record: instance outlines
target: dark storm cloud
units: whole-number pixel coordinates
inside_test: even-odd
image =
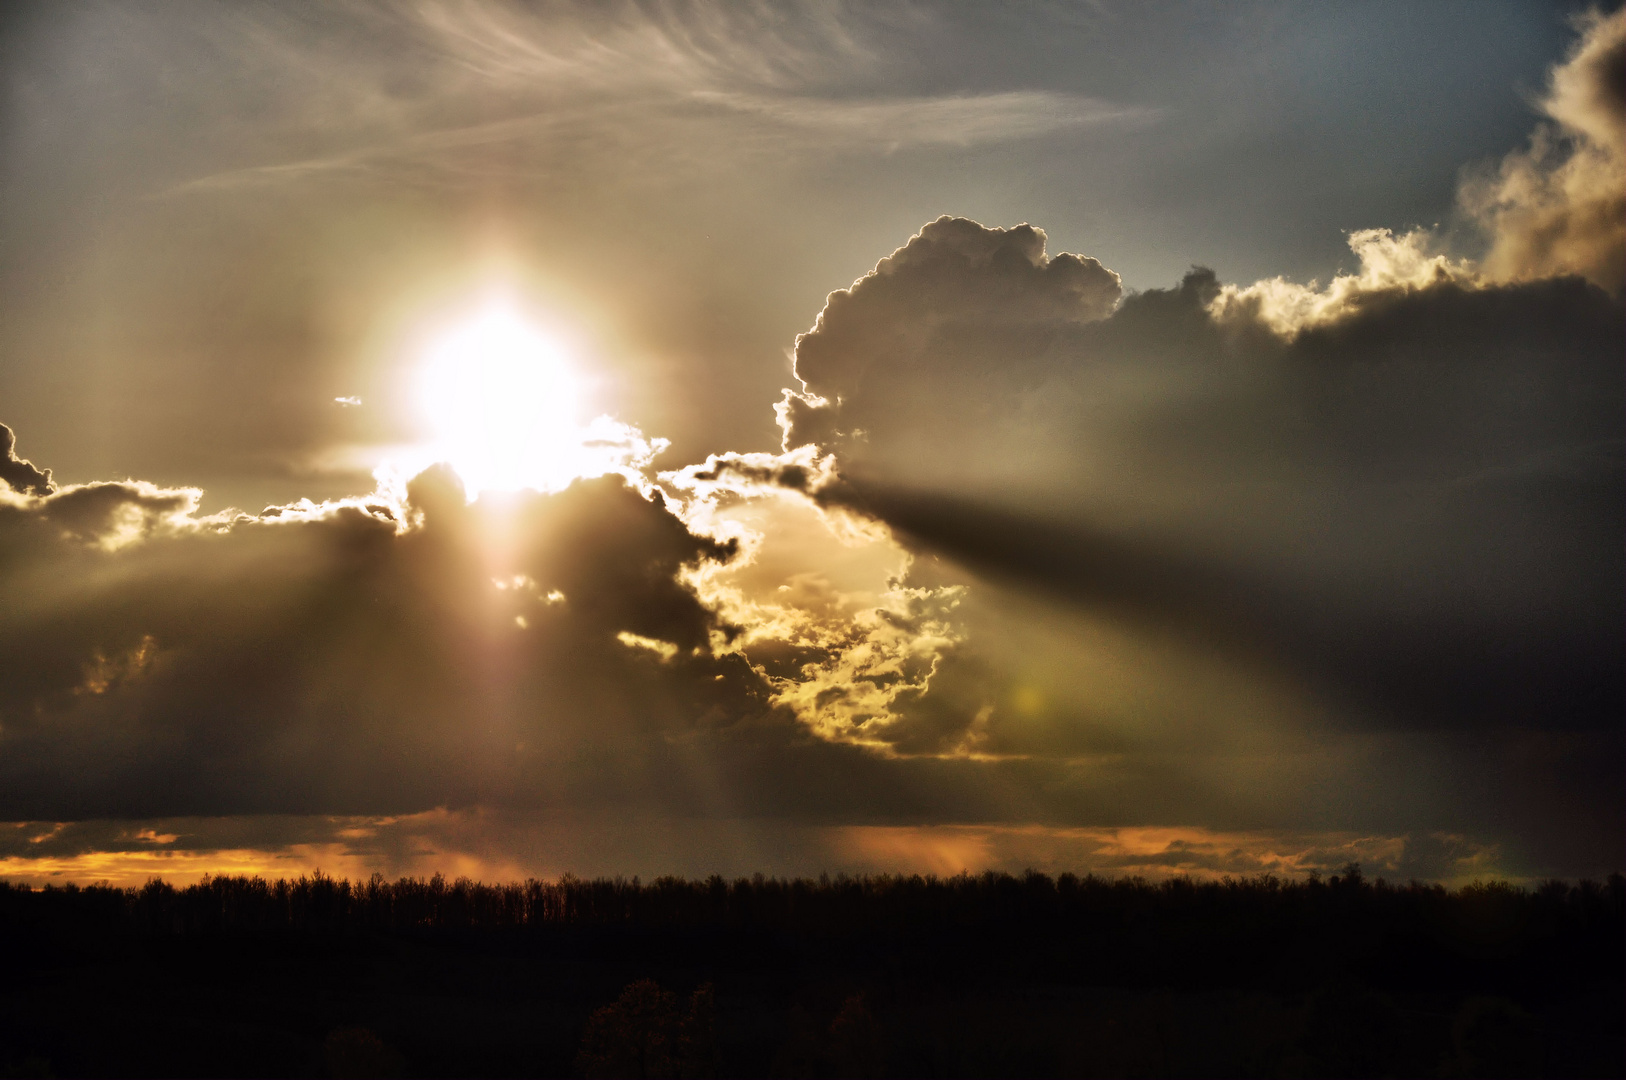
[[[681,567],[740,558],[731,545],[695,535],[666,507],[615,478],[578,482],[561,493],[466,502],[454,475],[434,468],[403,491],[326,505],[294,504],[257,515],[197,515],[196,494],[133,483],[70,487],[46,498],[13,497],[0,508],[0,650],[9,677],[0,686],[0,820],[113,821],[105,829],[30,830],[14,853],[26,858],[80,854],[118,832],[107,852],[312,844],[336,826],[264,815],[393,815],[482,806],[534,822],[569,813],[590,829],[629,820],[765,822],[784,820],[797,828],[986,821],[1279,824],[1305,808],[1290,795],[1240,799],[1190,780],[1190,762],[1157,752],[1107,771],[1077,754],[992,761],[930,756],[901,758],[819,738],[773,697],[781,681],[714,645],[740,633],[679,581]],[[182,829],[200,838],[176,845],[140,835],[158,818],[250,815],[247,825]],[[125,510],[60,517],[79,498]],[[788,475],[763,472],[782,491]]]
[[[252,815],[235,843],[274,847],[318,841],[330,827],[299,816],[412,814],[447,806],[505,808],[519,814],[696,818],[787,818],[816,825],[1069,814],[1072,798],[1034,800],[1027,772],[1061,770],[1035,762],[991,783],[974,762],[897,762],[810,736],[771,696],[769,682],[737,654],[713,655],[712,642],[738,633],[678,580],[682,565],[735,558],[733,545],[694,535],[666,508],[614,478],[580,481],[561,493],[466,501],[455,475],[439,467],[414,479],[403,495],[271,508],[259,515],[196,515],[197,492],[135,483],[82,485],[0,506],[1,651],[9,674],[0,690],[0,820],[114,820],[105,827],[17,841],[28,858],[103,851],[182,850],[144,837],[130,821],[172,816]],[[206,848],[227,842],[194,822],[185,832]]]
[[[112,821],[106,827],[22,830],[15,853],[26,857],[316,842],[330,826],[280,816],[417,814],[439,807],[505,808],[519,815],[794,821],[806,825],[1099,816],[1109,804],[1143,818],[1160,802],[1189,817],[1197,807],[1154,797],[1158,785],[1072,786],[1067,762],[1018,761],[992,767],[968,760],[896,760],[812,736],[772,697],[770,681],[738,654],[713,655],[713,643],[739,633],[678,580],[681,567],[736,558],[734,546],[694,535],[676,515],[615,477],[578,482],[561,493],[466,501],[455,475],[436,467],[395,495],[271,508],[259,515],[197,515],[197,493],[137,483],[84,485],[0,504],[0,650],[9,677],[0,686],[0,821]],[[143,836],[131,820],[251,814],[245,834],[229,841],[194,823],[180,848]]]
[[[476,857],[494,875],[585,867],[622,872],[914,867],[952,871],[1041,856],[1057,864],[1254,868],[1289,841],[1252,837],[1243,856],[1163,854],[1117,862],[1052,831],[1057,826],[1181,826],[1379,830],[1396,844],[1415,829],[1498,830],[1530,806],[1554,817],[1538,791],[1486,815],[1433,805],[1408,770],[1430,748],[1400,743],[1354,764],[1295,763],[1289,747],[1252,783],[1226,782],[1227,753],[1142,740],[1033,742],[1005,759],[995,731],[992,760],[938,753],[990,685],[974,668],[948,661],[890,736],[905,758],[817,737],[773,698],[777,683],[737,654],[714,655],[706,644],[739,632],[677,582],[681,567],[741,558],[615,477],[579,482],[562,493],[469,504],[447,470],[430,470],[402,492],[334,504],[275,507],[258,517],[173,512],[160,526],[132,530],[119,515],[64,530],[49,504],[91,487],[8,501],[0,512],[0,571],[9,603],[0,614],[0,648],[10,676],[0,690],[0,819],[90,823],[17,827],[1,858],[79,877],[271,865],[437,870],[441,857]],[[841,491],[816,465],[798,473],[748,458],[693,470],[781,491]],[[945,841],[920,825],[1036,822],[1036,833]],[[101,484],[168,506],[194,506],[195,492]],[[1595,843],[1559,863],[1546,850],[1518,865],[1593,868]],[[925,738],[922,715],[936,707],[950,717],[945,734]],[[1565,770],[1572,747],[1536,747],[1546,768]],[[668,646],[667,653],[623,641],[623,633]],[[379,816],[422,815],[395,827]],[[1202,844],[1230,844],[1197,829]],[[1324,803],[1327,783],[1344,793]]]
[[[734,658],[712,659],[708,635],[729,632],[675,580],[681,564],[729,557],[729,548],[690,534],[679,520],[615,478],[581,482],[554,496],[518,496],[495,511],[488,500],[467,507],[454,476],[433,469],[413,482],[397,506],[387,498],[278,508],[261,517],[193,515],[197,493],[134,484],[85,485],[0,505],[1,652],[9,674],[0,689],[0,817],[25,818],[240,812],[398,812],[472,800],[546,798],[592,788],[595,775],[623,773],[608,789],[639,788],[640,744],[707,725],[724,727],[765,710],[754,674]],[[623,643],[621,634],[667,645],[668,660]]]
[[[1507,287],[1454,283],[1369,290],[1350,297],[1345,314],[1286,339],[1252,318],[1220,318],[1209,307],[1220,291],[1211,274],[1194,271],[1178,289],[1133,294],[1106,318],[1107,292],[1093,305],[1047,287],[1038,253],[1001,296],[984,264],[936,241],[940,220],[831,304],[797,347],[796,370],[807,389],[781,408],[788,446],[810,441],[835,454],[847,487],[827,495],[875,514],[924,550],[947,555],[982,573],[1152,630],[1173,629],[1214,649],[1276,664],[1361,707],[1377,724],[1616,727],[1623,707],[1623,506],[1620,339],[1625,320],[1619,301],[1572,277]],[[952,228],[994,250],[1011,234],[960,220]]]

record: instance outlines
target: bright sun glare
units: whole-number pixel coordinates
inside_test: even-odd
[[[418,405],[434,430],[436,456],[452,465],[472,493],[488,490],[559,490],[580,473],[582,437],[579,421],[582,387],[556,343],[509,305],[495,301],[430,343],[417,386]]]

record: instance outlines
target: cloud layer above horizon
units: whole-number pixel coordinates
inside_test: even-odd
[[[1626,13],[1588,16],[1540,102],[1544,117],[1525,147],[1462,175],[1456,219],[1477,241],[1441,228],[1350,232],[1358,269],[1320,282],[1229,282],[1198,266],[1173,287],[1136,290],[1094,256],[1049,252],[1044,230],[939,216],[826,303],[791,353],[794,386],[751,406],[781,445],[627,461],[555,492],[471,495],[444,464],[347,496],[322,489],[251,512],[211,508],[202,486],[140,479],[61,482],[17,415],[0,427],[0,804],[0,874],[34,880],[311,867],[418,872],[448,866],[479,875],[1068,867],[1115,872],[1298,873],[1355,859],[1399,877],[1595,875],[1620,868],[1626,668],[1626,377],[1621,362],[1626,264]],[[1106,124],[1152,125],[1156,110],[1075,93],[997,91],[857,98],[807,92],[817,58],[839,53],[859,72],[876,61],[839,20],[787,23],[770,49],[708,7],[662,24],[620,16],[545,39],[515,9],[424,7],[418,29],[471,74],[569,104],[428,134],[402,118],[388,140],[192,178],[162,198],[201,198],[386,169],[448,168],[460,151],[516,138],[501,125],[614,125],[602,110],[657,100],[689,135],[726,113],[759,139],[837,155],[858,143],[962,150]]]

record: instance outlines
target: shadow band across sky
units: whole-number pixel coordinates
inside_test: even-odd
[[[1289,585],[1256,569],[1227,565],[1188,546],[1123,535],[1018,511],[961,496],[869,483],[854,483],[839,499],[885,521],[909,544],[947,557],[979,575],[1078,610],[1095,613],[1241,661],[1264,662],[1371,713],[1379,725],[1431,729],[1515,726],[1557,730],[1614,729],[1626,708],[1626,636],[1617,617],[1613,631],[1600,634],[1589,618],[1555,635],[1522,623],[1517,614],[1447,607],[1405,611],[1377,596],[1360,603]]]

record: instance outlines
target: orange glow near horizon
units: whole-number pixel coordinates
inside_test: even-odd
[[[802,866],[769,868],[784,876],[813,875],[822,870],[867,874],[929,874],[941,877],[992,870],[1019,873],[1025,868],[1161,880],[1180,876],[1201,880],[1271,874],[1294,880],[1312,872],[1335,873],[1345,862],[1359,862],[1372,877],[1400,873],[1409,846],[1421,838],[1347,833],[1229,832],[1196,827],[1082,827],[983,824],[919,826],[824,826],[796,832],[797,843],[805,844]],[[549,855],[519,859],[480,838],[492,822],[479,812],[438,809],[400,818],[333,819],[329,837],[271,849],[237,848],[167,849],[172,836],[136,834],[154,845],[148,849],[0,858],[0,880],[33,886],[104,883],[122,887],[139,886],[155,876],[182,887],[207,876],[295,878],[317,872],[361,882],[377,871],[388,877],[466,877],[490,883],[576,874],[586,878],[630,872],[635,868],[599,858],[607,833],[588,839],[540,830]],[[694,864],[689,873],[741,876],[749,870],[709,828],[690,834],[667,834],[667,840]],[[1440,882],[1452,887],[1495,878],[1529,886],[1534,881],[1508,872],[1495,848],[1459,843],[1460,850]],[[403,828],[411,839],[391,855],[365,842]],[[645,832],[645,826],[629,823],[626,832]],[[1435,840],[1461,841],[1465,838],[1436,835]]]

